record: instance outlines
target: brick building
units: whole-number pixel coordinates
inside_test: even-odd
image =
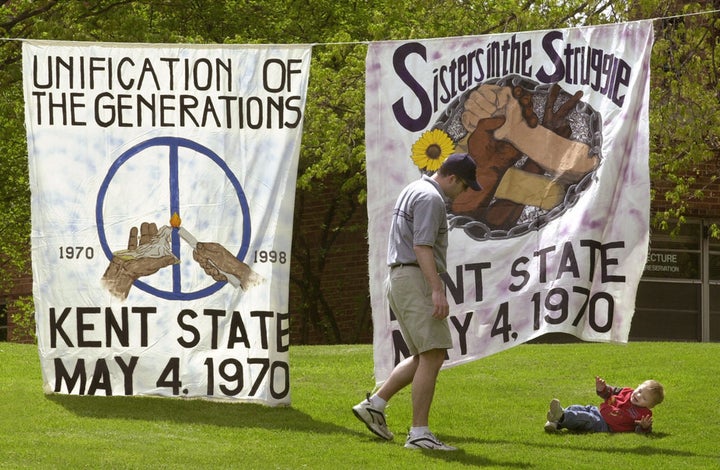
[[[711,224],[720,225],[720,182],[716,179],[720,172],[720,156],[716,152],[715,159],[697,167],[693,175],[695,179],[691,189],[704,191],[703,201],[688,200],[687,223],[683,225],[678,235],[673,237],[666,233],[655,231],[651,233],[650,251],[636,301],[636,309],[631,332],[631,339],[650,339],[720,341],[720,239],[709,236]],[[667,208],[662,200],[653,203],[653,211],[661,211]],[[663,183],[653,182],[658,194],[663,194]]]

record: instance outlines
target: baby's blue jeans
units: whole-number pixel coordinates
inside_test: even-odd
[[[564,409],[564,416],[557,426],[572,430],[599,432],[610,432],[609,427],[600,414],[598,407],[591,405],[572,405]]]

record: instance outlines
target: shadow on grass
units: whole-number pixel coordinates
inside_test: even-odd
[[[320,421],[307,414],[290,407],[272,407],[251,403],[230,403],[201,400],[189,400],[148,397],[102,397],[54,394],[47,395],[47,399],[63,407],[77,416],[85,418],[138,420],[143,421],[163,421],[182,424],[204,424],[224,427],[292,431],[346,435],[377,440],[366,432],[346,428],[332,423]],[[543,444],[502,440],[490,440],[446,435],[448,441],[461,446],[465,443],[492,445],[514,445],[561,449],[565,451],[628,453],[651,456],[656,455],[698,457],[695,453],[655,448],[645,445],[629,448],[601,448],[582,446],[567,446],[566,442],[557,445],[552,443]],[[417,450],[407,452],[421,452],[428,457],[449,462],[456,462],[474,466],[499,466],[507,468],[533,468],[536,464],[513,461],[502,461],[481,455],[471,454],[461,448],[454,452]],[[662,433],[656,433],[649,439],[659,439],[667,435]]]
[[[363,434],[334,424],[320,421],[291,407],[272,407],[251,403],[228,403],[203,400],[188,400],[146,397],[107,397],[64,395],[59,394],[46,396],[50,401],[54,402],[80,417],[105,419],[123,419],[147,421],[164,421],[177,423],[202,424],[225,427],[246,428],[256,428],[272,430],[291,430],[334,434],[343,433],[355,436]]]
[[[641,445],[630,448],[613,447],[609,448],[570,445],[565,441],[557,445],[550,443],[545,444],[506,440],[488,439],[482,439],[454,436],[445,436],[447,441],[460,446],[464,443],[468,443],[484,445],[514,445],[547,449],[558,449],[564,452],[570,451],[589,452],[623,453],[647,456],[657,456],[655,455],[682,457],[716,457],[712,455],[702,455],[691,452],[661,448],[656,448],[646,445]],[[480,466],[501,466],[509,468],[534,468],[536,463],[510,462],[502,462],[478,455],[469,454],[461,448],[455,452],[448,452],[424,450],[422,452],[429,457],[450,462],[461,462],[469,465]],[[665,433],[654,433],[644,438],[654,440],[669,436]]]
[[[353,437],[375,441],[380,445],[387,443],[373,436],[365,430],[353,430],[332,423],[320,421],[307,414],[290,407],[272,407],[251,403],[230,403],[201,400],[189,400],[134,396],[130,397],[118,396],[111,397],[54,394],[45,396],[47,399],[63,407],[78,417],[102,419],[120,419],[146,421],[163,421],[181,424],[202,424],[238,428],[250,428],[334,434],[344,434]],[[475,466],[500,466],[508,468],[532,468],[532,464],[500,461],[479,455],[468,454],[462,449],[455,452],[429,451],[421,450],[407,452],[421,452],[428,456],[452,462],[459,462]]]
[[[518,468],[519,469],[536,467],[533,463],[528,463],[504,461],[500,461],[478,455],[470,454],[462,449],[452,452],[433,450],[413,450],[409,452],[421,452],[427,456],[448,462],[461,463],[465,464],[469,466],[484,467]]]
[[[510,444],[529,447],[533,447],[549,449],[555,448],[560,449],[564,452],[569,451],[592,452],[603,452],[615,454],[619,453],[634,454],[646,456],[652,456],[657,455],[683,457],[717,457],[714,455],[704,455],[686,451],[663,448],[657,448],[646,445],[641,445],[626,448],[620,447],[611,447],[605,448],[599,447],[581,446],[570,444],[566,441],[556,444],[549,443],[545,444],[505,440],[487,440],[472,438],[448,436],[447,441],[455,443],[460,443],[464,442],[476,444],[497,445],[505,445]],[[638,436],[641,438],[653,440],[660,439],[669,435],[665,433],[654,433],[649,436]],[[557,433],[560,437],[563,433]],[[572,433],[575,434],[584,434],[582,433]]]

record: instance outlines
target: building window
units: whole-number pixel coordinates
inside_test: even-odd
[[[708,227],[713,223],[719,223],[716,219],[688,219],[680,228],[679,233],[673,236],[668,233],[657,230],[652,231],[649,253],[638,291],[630,335],[631,339],[702,341],[720,341],[720,241],[709,237]]]
[[[672,279],[690,281],[700,281],[702,270],[701,254],[702,226],[696,221],[688,221],[680,228],[680,233],[674,236],[657,231],[652,232],[649,252],[643,275],[643,279],[647,280],[653,278],[666,281]]]

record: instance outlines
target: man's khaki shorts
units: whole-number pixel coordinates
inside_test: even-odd
[[[432,291],[421,270],[418,266],[398,266],[391,269],[388,282],[388,290],[387,294],[390,306],[398,321],[403,337],[412,356],[434,349],[452,349],[452,340],[447,318],[441,320],[435,319],[432,315],[434,308],[432,300]]]

